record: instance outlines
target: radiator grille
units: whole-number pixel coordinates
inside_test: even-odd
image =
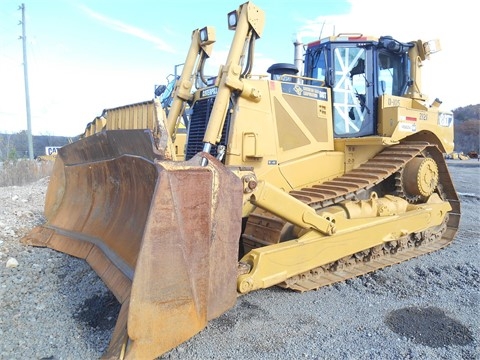
[[[214,103],[215,97],[208,97],[196,101],[193,107],[188,130],[188,134],[185,158],[187,160],[203,150],[203,140],[207,125]],[[228,141],[228,132],[230,124],[230,111],[227,111],[227,115],[222,132],[222,135],[220,145],[227,145]],[[217,154],[217,145],[212,146],[211,155],[216,156]]]

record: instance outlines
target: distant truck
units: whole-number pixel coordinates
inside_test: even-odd
[[[478,152],[474,151],[470,151],[467,155],[471,158],[474,159],[478,159]]]

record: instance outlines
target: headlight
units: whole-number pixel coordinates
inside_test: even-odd
[[[210,44],[214,43],[216,39],[214,27],[208,27],[208,26],[199,30],[199,37],[201,46],[209,45]]]
[[[208,29],[205,27],[201,29],[199,33],[200,39],[201,42],[205,42],[208,41]]]
[[[231,30],[235,30],[235,29],[237,25],[238,18],[238,14],[236,10],[231,12],[228,15],[228,28]]]

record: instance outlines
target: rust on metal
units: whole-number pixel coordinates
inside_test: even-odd
[[[119,358],[124,351],[126,358],[154,358],[185,341],[204,328],[209,320],[219,316],[233,306],[236,300],[236,276],[238,241],[241,231],[242,182],[214,158],[207,154],[208,166],[199,166],[201,159],[199,155],[186,162],[166,161],[154,150],[152,136],[146,131],[110,131],[88,137],[61,149],[48,192],[45,211],[48,223],[35,229],[23,239],[24,243],[37,246],[46,246],[86,260],[114,294],[122,306],[110,345],[104,358]]]

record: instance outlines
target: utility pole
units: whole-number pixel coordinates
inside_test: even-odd
[[[23,59],[24,71],[25,93],[26,103],[27,125],[28,148],[29,154],[29,159],[33,160],[34,156],[33,155],[33,145],[31,124],[30,101],[29,92],[28,73],[27,58],[26,37],[25,14],[25,6],[22,2],[18,9],[22,11],[22,18],[21,22],[22,28],[22,35],[21,37],[23,45]]]

